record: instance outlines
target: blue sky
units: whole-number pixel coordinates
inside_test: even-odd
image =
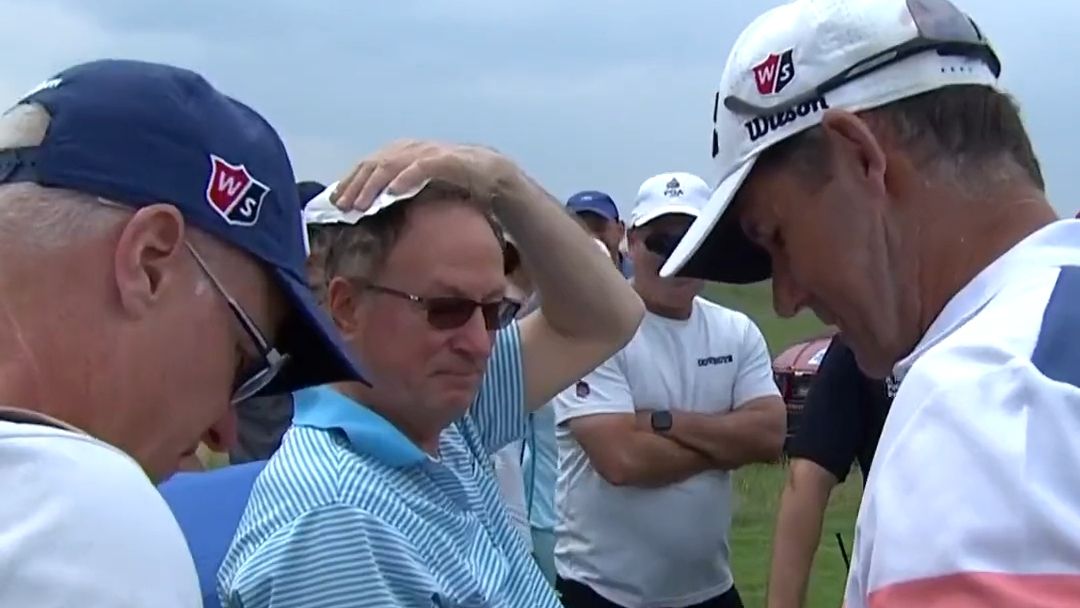
[[[611,191],[625,210],[642,180],[662,171],[686,170],[714,181],[709,155],[712,94],[730,47],[739,31],[756,15],[779,2],[771,0],[673,0],[669,3],[638,0],[541,1],[501,0],[214,0],[0,0],[0,48],[7,60],[0,76],[0,99],[12,100],[66,65],[103,57],[125,57],[168,62],[197,70],[223,90],[256,108],[278,128],[291,152],[298,177],[332,181],[366,153],[398,137],[427,137],[488,144],[506,152],[560,199],[581,188]],[[1048,181],[1051,200],[1061,213],[1074,214],[1079,205],[1080,170],[1073,167],[1080,86],[1072,76],[1080,49],[1074,26],[1080,22],[1080,3],[1073,0],[957,0],[992,38],[1004,63],[1003,82],[1020,102]]]

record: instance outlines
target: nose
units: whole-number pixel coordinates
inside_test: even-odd
[[[226,413],[220,418],[203,434],[202,441],[207,447],[213,451],[221,453],[227,453],[236,446],[238,439],[238,422],[235,408],[230,407]]]
[[[807,305],[808,295],[796,282],[786,264],[778,263],[774,256],[772,285],[774,310],[781,318],[789,318],[795,316]]]
[[[478,308],[467,322],[457,330],[453,345],[456,350],[475,360],[483,360],[490,356],[492,347],[492,334],[487,328],[480,310]]]

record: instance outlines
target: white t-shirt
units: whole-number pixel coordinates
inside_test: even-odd
[[[647,313],[634,338],[620,352],[554,399],[560,464],[555,494],[559,520],[556,526],[556,568],[561,577],[584,583],[611,601],[632,608],[691,605],[728,591],[733,583],[729,565],[727,536],[731,517],[731,485],[728,471],[709,471],[664,488],[650,489],[612,486],[597,473],[565,424],[569,419],[594,414],[666,409],[710,413],[729,412],[755,398],[779,394],[772,375],[771,361],[760,329],[746,316],[697,297],[689,320],[674,320]]]
[[[89,436],[41,425],[0,421],[0,485],[4,492],[0,504],[0,606],[47,608],[200,608],[202,602],[194,564],[181,530],[163,499],[136,462],[122,452]]]
[[[521,535],[530,551],[532,551],[532,540],[531,531],[526,504],[524,480],[521,462],[522,440],[515,440],[492,455],[495,476],[498,483],[500,495],[510,518],[511,523]]]
[[[911,354],[894,368],[900,384],[879,443],[858,518],[855,547],[846,593],[846,608],[891,608],[899,606],[1072,606],[1080,599],[1080,405],[1080,221],[1070,220],[1053,224],[1027,238],[980,273],[950,300]]]

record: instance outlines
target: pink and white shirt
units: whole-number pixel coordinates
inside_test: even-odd
[[[1080,221],[1065,219],[1036,232],[995,261],[952,298],[910,355],[894,368],[901,385],[883,431],[858,517],[854,554],[845,597],[846,608],[1064,607],[1080,605]]]

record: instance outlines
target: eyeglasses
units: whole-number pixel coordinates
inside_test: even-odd
[[[507,242],[505,245],[503,253],[504,261],[504,276],[510,276],[521,266],[521,258],[517,248],[514,244]]]
[[[448,330],[460,328],[472,318],[476,310],[480,309],[487,331],[494,331],[504,328],[513,321],[521,307],[521,303],[507,298],[491,302],[482,302],[460,297],[422,297],[402,291],[370,283],[361,283],[360,288],[407,300],[417,305],[425,311],[429,325],[438,330]]]
[[[223,298],[240,325],[256,346],[263,363],[262,367],[242,380],[238,378],[231,398],[233,404],[249,399],[266,387],[281,371],[289,360],[289,355],[280,353],[275,347],[270,346],[265,337],[251,318],[228,292],[210,269],[203,258],[191,244],[185,241],[185,245],[202,271]]]
[[[919,33],[917,37],[884,50],[858,62],[805,92],[782,102],[770,105],[758,105],[734,96],[725,97],[723,103],[728,110],[741,114],[760,115],[771,114],[810,102],[856,79],[918,54],[933,51],[942,56],[959,56],[982,60],[990,68],[995,77],[1000,76],[1001,66],[1000,60],[973,20],[946,0],[908,0],[907,5]]]
[[[224,300],[244,331],[254,343],[263,361],[263,367],[255,371],[242,380],[237,377],[231,398],[232,405],[247,400],[263,390],[280,372],[289,360],[289,355],[280,353],[275,347],[271,347],[263,334],[251,318],[229,293],[211,270],[203,258],[191,244],[185,240],[185,246],[197,264]],[[129,213],[133,211],[131,207],[100,197],[96,197],[97,202],[103,206],[124,211]]]

